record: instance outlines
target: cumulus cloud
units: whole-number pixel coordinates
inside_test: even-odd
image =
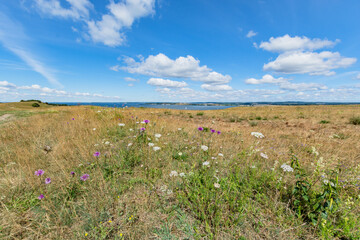
[[[257,33],[252,30],[251,30],[247,33],[246,37],[249,38],[256,36],[258,33]]]
[[[126,38],[124,33],[120,32],[125,28],[130,28],[135,20],[140,18],[145,17],[154,13],[155,0],[125,0],[124,2],[120,2],[116,3],[112,0],[108,6],[109,13],[102,16],[102,19],[99,21],[92,21],[94,20],[87,21],[88,28],[89,30],[89,34],[94,42],[99,42],[112,47],[118,46],[123,44]]]
[[[324,90],[328,88],[327,86],[321,84],[315,83],[298,83],[284,82],[279,85],[281,89],[291,90],[302,91],[311,91]]]
[[[12,95],[20,95],[22,96],[29,95],[28,92],[32,92],[32,95],[48,96],[55,97],[75,97],[73,96],[80,97],[87,97],[91,98],[95,97],[109,99],[121,99],[117,96],[104,96],[100,94],[95,93],[77,92],[73,93],[62,90],[61,90],[45,87],[35,84],[27,86],[28,85],[22,86],[18,86],[12,83],[10,83],[6,81],[0,81],[0,88],[3,92],[4,93]]]
[[[64,8],[66,7],[62,6],[60,0],[35,0],[35,5],[40,12],[47,15],[65,18],[80,19],[89,17],[89,11],[93,6],[89,0],[66,0],[66,2],[71,6],[68,8]]]
[[[201,87],[202,88],[209,91],[228,91],[233,90],[231,86],[227,85],[223,84],[225,85],[216,85],[206,84],[202,84]]]
[[[121,69],[134,74],[138,74],[159,77],[187,78],[194,81],[200,81],[209,84],[225,84],[231,81],[231,77],[228,75],[224,75],[214,71],[206,66],[207,65],[200,66],[200,61],[189,55],[185,57],[179,57],[175,60],[171,59],[164,54],[160,53],[157,55],[150,55],[145,59],[138,62],[134,58],[126,57],[123,61],[128,65],[123,67],[117,66],[112,67],[116,69]]]
[[[129,77],[125,77],[124,80],[128,82],[136,82],[139,80]]]
[[[290,74],[303,74],[307,73],[311,75],[323,75],[328,76],[336,74],[331,70],[339,68],[344,68],[350,66],[358,60],[355,58],[349,58],[343,57],[337,52],[324,51],[319,53],[315,52],[306,52],[296,51],[294,52],[286,52],[279,55],[274,61],[264,64],[263,69],[268,71],[270,70],[281,73]]]
[[[275,38],[271,37],[268,42],[263,42],[258,46],[261,48],[268,51],[275,52],[295,51],[300,50],[314,50],[323,48],[328,47],[332,47],[341,40],[332,41],[328,40],[327,39],[323,40],[317,38],[313,39],[310,39],[304,36],[302,37],[297,36],[293,37],[292,37],[287,34],[283,36]]]
[[[282,83],[287,81],[288,80],[281,77],[279,78],[275,78],[271,75],[269,74],[265,74],[261,79],[250,78],[245,80],[245,83],[250,84],[266,84],[264,83],[271,84],[275,84]]]
[[[173,88],[182,88],[187,86],[188,84],[186,82],[182,81],[182,82],[165,79],[159,78],[150,78],[147,82],[147,84],[154,86],[160,87]]]
[[[335,74],[334,69],[348,67],[356,62],[357,58],[350,58],[341,56],[339,52],[324,51],[320,52],[314,52],[314,50],[318,50],[322,48],[332,47],[340,41],[338,40],[334,41],[318,39],[311,39],[304,37],[284,35],[285,36],[274,38],[272,36],[268,42],[263,42],[258,46],[261,48],[268,51],[281,53],[274,61],[264,64],[263,69],[267,71],[274,71],[278,73],[293,74],[298,74],[321,75],[330,76]]]

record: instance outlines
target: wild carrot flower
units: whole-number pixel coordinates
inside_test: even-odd
[[[216,188],[220,188],[220,184],[218,183],[214,183],[214,187]]]
[[[171,171],[169,175],[170,177],[174,177],[178,176],[178,175],[177,171]]]
[[[260,156],[265,159],[269,159],[268,158],[267,154],[263,153],[260,153]]]
[[[42,176],[44,174],[44,170],[40,169],[36,171],[35,170],[35,175],[40,176]]]
[[[100,152],[96,152],[92,155],[95,157],[99,157],[100,156]]]
[[[293,172],[294,170],[291,166],[286,164],[282,164],[281,167],[282,168],[284,172]]]
[[[156,138],[160,138],[162,135],[158,133],[154,135]]]
[[[85,174],[80,177],[80,178],[82,181],[86,181],[89,177],[89,174]]]
[[[185,173],[180,173],[179,176],[181,177],[185,177]]]
[[[262,133],[258,132],[251,132],[251,135],[256,137],[257,138],[264,138],[264,135]]]
[[[200,131],[203,131],[204,130],[203,127],[198,127],[199,132]]]
[[[148,143],[148,146],[152,147],[156,144],[153,143]]]
[[[207,151],[208,149],[208,147],[204,145],[202,145],[201,148],[203,151]]]
[[[219,153],[218,156],[222,157],[225,156],[221,153]]]
[[[123,123],[120,123],[117,125],[122,127],[126,125]]]
[[[50,184],[51,182],[51,178],[46,178],[45,180],[45,184]]]
[[[154,149],[152,150],[157,151],[161,149],[161,148],[156,146],[152,148]]]
[[[44,197],[43,193],[42,195],[41,193],[38,197],[39,200],[43,199]]]
[[[209,161],[205,161],[205,163],[204,161],[202,165],[205,166],[209,166],[210,164],[210,162]]]

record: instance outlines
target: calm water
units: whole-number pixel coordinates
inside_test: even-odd
[[[88,103],[82,102],[83,103],[69,102],[56,102],[57,104],[78,105],[89,105],[107,107],[135,107],[156,108],[170,109],[187,110],[214,110],[230,108],[235,106],[217,106],[195,105],[184,105],[166,104],[162,104],[161,105],[157,104],[139,103],[133,102],[129,103],[117,102],[119,103],[112,102],[108,102],[104,103],[104,102],[99,103],[95,102]]]
[[[220,105],[219,106],[209,105],[206,103],[201,103],[195,102],[191,104],[201,104],[199,105],[178,105],[170,103],[163,103],[157,104],[142,102],[128,102],[130,103],[122,102],[83,102],[79,103],[75,102],[52,102],[57,104],[78,105],[89,105],[107,107],[118,107],[116,108],[125,107],[133,107],[156,108],[170,109],[189,110],[213,110],[224,109],[239,106],[267,105],[341,105],[345,105],[360,104],[358,103],[350,103],[342,102],[344,103],[336,102],[257,102],[235,103],[231,103],[231,106],[229,106],[229,103],[215,103]]]

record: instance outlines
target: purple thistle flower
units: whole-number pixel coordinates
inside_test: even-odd
[[[83,181],[85,181],[89,178],[89,174],[84,174],[84,175],[79,178]]]
[[[50,184],[51,182],[51,178],[46,178],[45,180],[45,184]]]
[[[75,172],[73,171],[70,173],[73,177],[75,174]]]
[[[148,124],[150,121],[148,120],[144,120],[144,123]]]
[[[96,152],[92,155],[95,157],[99,157],[100,156],[100,152]]]
[[[221,134],[221,131],[217,131],[217,134]]]
[[[43,193],[42,195],[41,193],[38,197],[39,200],[43,199],[44,197]]]
[[[72,120],[75,120],[75,118],[72,118]]]
[[[211,128],[211,132],[214,133],[216,132],[216,130],[212,129]]]
[[[143,127],[139,130],[143,131],[147,130]]]
[[[198,127],[199,132],[200,131],[203,131],[203,127]]]
[[[35,170],[35,175],[40,176],[44,174],[44,170],[40,169],[36,171]]]

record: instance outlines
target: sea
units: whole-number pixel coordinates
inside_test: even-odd
[[[122,108],[126,107],[147,108],[156,108],[169,109],[186,110],[216,110],[242,106],[252,106],[275,105],[293,106],[310,105],[356,105],[360,104],[360,103],[346,102],[199,102],[181,103],[159,102],[49,102],[55,104],[65,104],[70,106],[83,105],[89,105],[105,107],[109,107]]]

